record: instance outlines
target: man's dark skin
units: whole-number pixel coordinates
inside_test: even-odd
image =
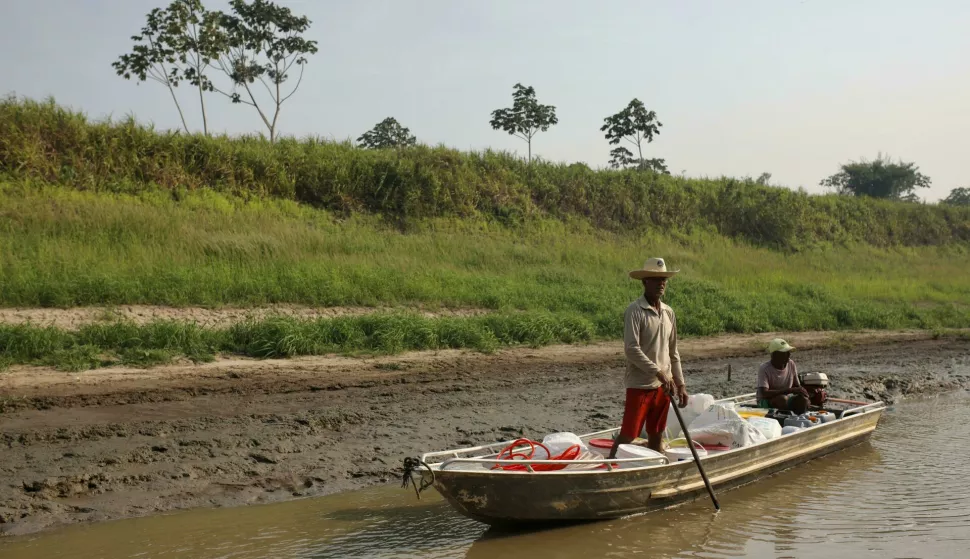
[[[654,277],[641,279],[644,289],[644,298],[659,314],[661,310],[660,302],[667,286],[667,278]],[[688,394],[685,387],[677,387],[671,374],[669,378],[661,380],[662,386],[666,394],[678,402],[680,408],[686,408],[688,401]],[[662,433],[648,433],[648,442],[647,447],[661,453]],[[630,444],[634,439],[618,434],[610,453],[609,458],[615,458],[619,444]]]
[[[773,390],[763,389],[759,389],[759,393],[758,398],[768,400],[772,407],[778,409],[789,409],[786,396],[790,394],[795,394],[790,403],[790,409],[798,414],[804,413],[808,410],[810,403],[808,393],[804,388],[797,384],[790,388]],[[788,364],[790,360],[790,352],[773,352],[770,359],[772,366],[779,370],[783,370]]]

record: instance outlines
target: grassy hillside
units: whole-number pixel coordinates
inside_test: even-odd
[[[855,242],[884,247],[934,245],[970,240],[970,208],[950,208],[835,196],[814,196],[733,179],[697,180],[626,171],[593,171],[583,165],[536,164],[531,167],[509,155],[498,153],[464,153],[442,148],[416,147],[397,152],[354,149],[350,144],[313,140],[283,140],[275,144],[252,138],[212,138],[155,132],[132,121],[94,123],[51,102],[40,103],[10,99],[0,102],[0,174],[21,182],[51,184],[75,189],[120,192],[138,192],[161,189],[177,197],[202,188],[243,196],[292,200],[346,215],[355,212],[377,214],[400,227],[424,218],[451,217],[487,219],[514,225],[539,217],[580,219],[601,230],[638,232],[706,231],[755,244],[789,250]]]
[[[620,235],[548,219],[514,229],[474,220],[425,220],[404,234],[371,217],[343,218],[288,201],[245,200],[212,193],[189,194],[178,203],[161,194],[121,195],[7,184],[0,188],[0,303],[7,306],[66,306],[133,303],[181,305],[246,306],[270,303],[488,309],[486,316],[434,318],[400,314],[305,321],[286,319],[256,321],[224,329],[205,329],[185,324],[159,323],[147,326],[102,323],[74,333],[31,326],[0,326],[0,353],[12,362],[60,361],[100,364],[106,350],[117,359],[163,359],[179,353],[203,358],[220,351],[259,356],[463,347],[487,350],[504,345],[584,341],[620,337],[622,308],[638,294],[638,284],[624,275],[649,255],[661,255],[684,272],[670,283],[668,300],[678,311],[681,334],[861,328],[960,327],[970,325],[970,252],[960,246],[883,249],[864,245],[790,254],[752,246],[702,232],[690,236]]]
[[[816,197],[729,180],[702,181],[540,164],[531,171],[513,159],[498,154],[464,154],[442,149],[418,148],[401,153],[360,151],[340,144],[283,142],[275,147],[259,141],[158,135],[133,125],[86,124],[82,118],[53,106],[7,101],[0,111],[0,306],[61,306],[132,304],[235,306],[288,303],[322,306],[393,306],[402,312],[311,321],[272,318],[218,329],[165,321],[144,326],[106,322],[71,332],[38,326],[0,326],[0,363],[48,362],[71,370],[115,362],[155,364],[181,354],[203,361],[218,352],[263,356],[462,347],[490,350],[503,345],[565,343],[620,337],[622,308],[638,295],[639,286],[625,275],[649,256],[662,256],[684,272],[670,283],[667,301],[677,310],[681,335],[855,328],[970,327],[970,213],[964,210],[828,196]],[[416,307],[486,309],[482,316],[429,318],[406,312]]]

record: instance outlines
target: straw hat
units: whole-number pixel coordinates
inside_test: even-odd
[[[768,349],[768,353],[780,352],[785,353],[789,353],[795,349],[794,347],[790,346],[788,342],[783,339],[779,338],[774,338],[769,344]]]
[[[679,270],[669,271],[667,270],[665,261],[661,258],[649,258],[645,263],[642,269],[636,270],[629,272],[630,277],[638,280],[646,278],[657,277],[668,278],[673,276],[679,272]]]

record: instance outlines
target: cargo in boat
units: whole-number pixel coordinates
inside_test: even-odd
[[[609,459],[596,453],[565,461],[499,457],[499,452],[516,441],[427,453],[405,468],[420,477],[419,484],[436,490],[461,514],[490,525],[515,525],[608,519],[654,511],[707,495],[704,483],[692,458],[672,461],[668,455],[653,453]],[[807,427],[755,444],[738,448],[707,448],[699,457],[714,491],[729,489],[866,441],[875,429],[885,408],[884,402],[853,405],[828,414]],[[578,436],[591,449],[604,448],[590,442],[610,438],[620,430],[616,428]],[[754,403],[754,393],[720,400],[716,403],[736,403],[741,412]]]

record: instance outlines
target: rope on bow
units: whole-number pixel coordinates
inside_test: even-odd
[[[428,465],[417,458],[407,457],[404,460],[404,471],[402,477],[402,488],[407,488],[409,484],[413,484],[417,498],[420,499],[420,493],[432,485],[435,480],[435,475],[433,470]],[[422,475],[420,484],[414,480],[414,473],[422,467],[424,467],[431,475],[429,480]]]

